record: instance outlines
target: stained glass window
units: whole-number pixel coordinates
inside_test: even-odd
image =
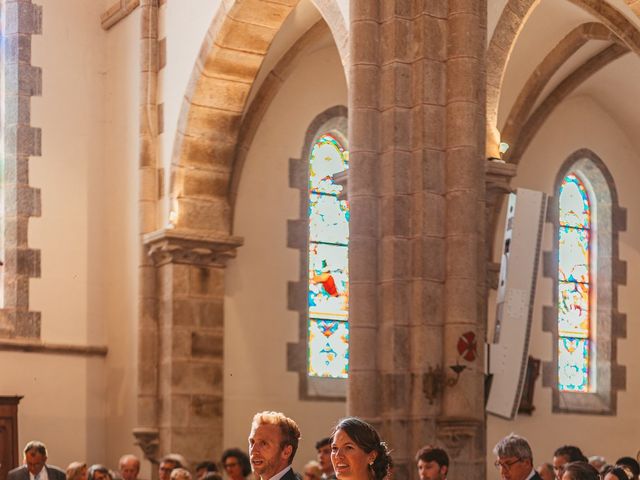
[[[558,387],[561,391],[589,392],[590,371],[591,301],[591,207],[587,191],[582,181],[575,174],[571,173],[566,175],[560,187],[559,200],[558,259]]]
[[[308,256],[309,272],[308,295],[309,316],[308,331],[308,372],[309,376],[340,378],[346,378],[348,374],[349,360],[348,347],[349,335],[348,312],[349,285],[348,270],[349,210],[348,201],[338,198],[342,188],[334,179],[334,175],[348,169],[348,152],[334,136],[328,133],[320,136],[314,144],[309,158],[309,251]]]

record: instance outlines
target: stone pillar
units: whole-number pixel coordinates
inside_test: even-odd
[[[145,236],[145,244],[155,267],[157,287],[157,336],[150,338],[146,349],[157,354],[157,380],[158,454],[182,453],[191,463],[208,458],[217,458],[221,455],[223,390],[223,308],[225,259],[235,255],[235,249],[242,243],[238,237],[211,239],[172,230],[164,230]]]
[[[395,478],[418,478],[413,456],[420,447],[428,443],[444,445],[452,455],[452,476],[484,477],[484,467],[472,471],[467,467],[484,461],[484,404],[482,359],[464,360],[456,348],[460,334],[472,332],[480,345],[484,340],[485,322],[484,181],[484,73],[483,68],[485,8],[475,0],[431,2],[396,0],[381,2],[351,1],[350,140],[349,192],[351,211],[350,250],[350,374],[347,406],[349,414],[361,416],[376,425],[393,450]],[[457,380],[449,366],[458,364],[466,367]]]
[[[4,264],[1,268],[2,284],[0,291],[0,337],[18,337],[39,339],[41,327],[40,313],[29,310],[29,279],[40,277],[40,250],[30,248],[28,242],[29,218],[41,214],[41,201],[40,190],[29,185],[29,157],[41,155],[41,130],[30,125],[31,96],[42,94],[42,73],[40,68],[31,65],[31,42],[33,34],[40,34],[42,30],[42,7],[29,0],[6,0],[0,3],[3,18],[2,27],[2,75],[4,80],[2,96],[3,121],[2,126],[2,196],[0,216],[1,234],[0,238],[1,244],[0,259]]]

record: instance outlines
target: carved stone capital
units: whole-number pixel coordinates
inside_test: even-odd
[[[243,238],[234,236],[225,236],[215,233],[208,235],[181,230],[165,229],[144,235],[143,240],[149,254],[156,266],[172,263],[188,264],[199,266],[223,266],[227,258],[235,257],[237,248],[243,244]]]
[[[146,459],[155,464],[159,463],[159,448],[160,444],[159,439],[159,431],[157,428],[141,427],[134,428],[132,432],[136,440],[135,444],[139,446],[143,452]]]
[[[484,434],[481,420],[465,419],[443,419],[437,421],[437,437],[442,443],[449,454],[454,458],[459,457],[460,453],[463,449],[471,454],[471,458],[480,452],[472,452],[472,451],[478,437]]]
[[[510,185],[511,179],[517,174],[517,165],[511,163],[507,163],[499,160],[487,160],[486,163],[485,178],[487,195],[498,193],[511,193],[513,190]]]

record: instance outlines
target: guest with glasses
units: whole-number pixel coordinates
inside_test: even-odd
[[[229,479],[234,480],[244,480],[251,472],[251,465],[248,456],[241,450],[237,448],[233,448],[224,451],[222,455],[221,463]]]
[[[499,472],[502,480],[541,480],[541,478],[535,470],[533,466],[533,458],[531,449],[526,439],[512,433],[499,441],[494,447],[493,452],[496,457],[495,465]]]

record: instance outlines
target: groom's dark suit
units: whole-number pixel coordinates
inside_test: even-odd
[[[7,480],[30,480],[29,472],[26,465],[24,465],[14,469],[9,472],[7,476]],[[49,465],[45,465],[45,466],[49,480],[66,480],[66,473],[57,467]]]

